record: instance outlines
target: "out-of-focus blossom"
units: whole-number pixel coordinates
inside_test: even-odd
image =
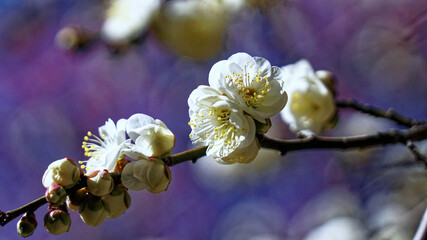
[[[66,212],[61,210],[52,210],[45,215],[44,220],[44,226],[49,233],[57,235],[61,234],[65,232],[68,232],[71,225],[71,219],[69,213]]]
[[[228,22],[228,15],[226,9],[215,0],[184,0],[180,1],[170,1],[166,3],[161,13],[154,23],[154,28],[158,38],[170,47],[174,51],[178,54],[198,60],[203,60],[211,58],[220,52],[223,47],[223,40],[225,33],[225,29]]]
[[[222,214],[214,227],[214,232],[213,239],[253,240],[268,240],[289,239],[284,237],[288,220],[286,216],[286,213],[278,201],[276,202],[270,199],[252,197],[252,198],[239,201],[235,204],[229,207],[227,211]]]
[[[110,212],[109,207],[101,198],[89,195],[87,199],[80,205],[79,213],[82,220],[88,225],[93,226],[97,226],[101,224],[108,216]]]
[[[128,163],[124,168],[121,177],[121,179],[124,186],[132,190],[137,191],[145,189],[153,193],[159,193],[166,190],[171,180],[171,174],[170,170],[168,166],[164,164],[162,160],[154,158],[148,159],[140,159],[140,160]]]
[[[44,187],[47,188],[53,184],[57,184],[62,186],[65,188],[70,188],[74,186],[78,181],[80,177],[80,170],[77,165],[72,159],[68,158],[62,158],[64,159],[57,160],[51,163],[48,167],[43,176],[42,181]]]
[[[347,231],[348,227],[353,225],[353,223],[361,228],[355,228],[355,232],[354,236],[360,236],[366,232],[360,223],[362,216],[363,216],[359,201],[356,196],[344,188],[337,187],[323,193],[309,202],[298,211],[294,216],[289,225],[289,239],[302,239],[310,237],[309,239],[317,239],[312,237],[318,236],[321,240],[325,233],[326,232],[331,235],[331,239],[335,239],[333,232],[339,230],[332,230],[337,226],[343,225],[343,240],[348,235]],[[346,221],[334,221],[334,219],[344,219]],[[332,221],[330,225],[327,222]],[[338,239],[340,235],[337,235]]]
[[[254,120],[248,115],[244,114],[240,106],[213,88],[206,86],[200,86],[190,94],[188,101],[190,120],[189,124],[192,129],[190,136],[193,144],[208,146],[206,154],[221,163],[248,162],[252,161],[256,156],[259,147],[255,135],[256,130]]]
[[[138,38],[148,27],[150,25],[153,18],[159,11],[162,1],[160,0],[111,0],[110,5],[106,12],[106,18],[101,31],[101,35],[110,45],[126,45]]]
[[[113,190],[114,186],[114,181],[112,177],[108,171],[106,170],[102,170],[104,171],[98,171],[93,173],[88,177],[87,182],[87,186],[89,193],[90,193],[96,196],[103,196],[108,194]]]
[[[129,146],[130,142],[130,139],[126,139],[126,124],[127,120],[121,119],[117,122],[117,126],[111,119],[108,119],[103,126],[98,129],[100,137],[93,134],[89,131],[85,137],[83,143],[82,147],[85,152],[85,156],[90,157],[88,161],[81,161],[80,163],[86,162],[86,165],[82,165],[82,168],[86,168],[86,172],[93,171],[100,171],[105,169],[112,173],[115,169],[117,164],[117,161],[122,158],[122,150]]]
[[[128,120],[126,126],[126,130],[129,136],[134,142],[135,144],[129,147],[129,149],[125,150],[124,153],[132,158],[136,159],[136,160],[148,157],[162,158],[170,154],[175,144],[175,137],[174,135],[161,120],[157,119],[155,120],[151,117],[147,115],[143,114],[133,114]]]
[[[239,187],[246,186],[256,187],[261,184],[265,184],[266,179],[274,178],[279,170],[278,165],[281,162],[277,160],[280,156],[279,152],[275,150],[260,148],[260,149],[255,159],[249,164],[237,164],[229,165],[217,164],[212,158],[207,156],[200,158],[194,166],[193,172],[197,178],[197,182],[203,186],[220,192],[226,192]]]
[[[367,234],[366,230],[360,221],[354,218],[348,217],[341,217],[337,218],[333,218],[310,232],[303,240],[367,240]]]
[[[301,60],[296,63],[289,65],[283,67],[283,80],[285,83],[284,87],[289,95],[289,102],[286,107],[282,110],[281,115],[283,119],[290,127],[291,131],[298,132],[303,130],[307,130],[318,133],[331,126],[334,116],[336,112],[336,108],[332,92],[328,89],[316,75],[308,61],[304,60]]]
[[[266,59],[259,57],[252,57],[245,53],[236,53],[228,58],[228,60],[223,60],[216,63],[211,69],[209,75],[209,85],[236,102],[242,109],[256,120],[264,124],[266,119],[281,111],[287,102],[287,94],[283,85],[282,78],[282,70],[275,66],[272,67]]]
[[[110,194],[103,196],[102,199],[105,203],[109,205],[110,211],[109,215],[107,216],[110,218],[115,218],[121,215],[129,208],[131,199],[130,196],[125,188],[121,187],[115,187]]]

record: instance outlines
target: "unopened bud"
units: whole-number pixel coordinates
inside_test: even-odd
[[[38,224],[35,216],[33,212],[26,212],[18,222],[17,225],[17,231],[20,236],[25,237],[31,236],[34,232]]]
[[[336,77],[331,72],[324,70],[319,70],[315,72],[316,75],[334,96],[336,96],[336,86],[335,88],[336,82]]]
[[[88,192],[86,188],[82,188],[69,195],[66,200],[66,203],[69,209],[70,209],[73,211],[79,211],[79,208],[82,203],[87,199],[87,194]]]
[[[86,201],[81,205],[80,206],[79,213],[82,220],[88,225],[93,226],[97,226],[101,224],[108,216],[110,212],[109,207],[101,198],[94,196],[89,195]]]
[[[65,202],[67,195],[66,190],[60,185],[54,184],[47,188],[45,195],[47,201],[52,205],[63,205]]]
[[[80,49],[85,46],[93,40],[95,39],[96,35],[91,31],[85,28],[78,26],[67,26],[63,28],[56,34],[55,39],[55,41],[56,45],[62,49],[67,50],[76,50]]]
[[[141,190],[145,188],[149,191],[153,193],[158,193],[166,190],[171,180],[171,173],[169,168],[164,164],[162,160],[154,158],[149,159],[151,160],[144,159],[129,163],[124,167],[121,177],[122,182],[124,186],[132,190]]]
[[[42,182],[45,188],[49,187],[53,184],[57,184],[62,186],[65,188],[70,188],[74,186],[78,181],[80,177],[80,170],[78,166],[72,159],[68,158],[64,158],[59,160],[52,162],[48,167],[43,176]]]
[[[108,194],[113,190],[114,186],[114,181],[112,177],[107,170],[102,170],[104,171],[98,171],[94,172],[92,176],[87,179],[87,183],[88,191],[92,194],[96,196],[103,196]]]
[[[130,196],[126,190],[122,187],[115,187],[111,193],[102,197],[102,200],[107,204],[108,204],[110,210],[110,214],[107,216],[110,218],[115,218],[121,215],[129,208],[130,204]]]
[[[45,215],[44,220],[44,226],[48,232],[57,235],[61,234],[65,232],[68,232],[71,225],[71,219],[68,213],[62,210],[52,210]]]
[[[256,127],[256,133],[259,134],[263,134],[267,133],[269,129],[270,129],[272,124],[271,125],[271,121],[270,118],[265,119],[266,123],[261,123],[257,121],[255,121]]]

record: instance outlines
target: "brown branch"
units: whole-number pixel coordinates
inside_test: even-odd
[[[0,211],[0,225],[3,226],[5,225],[12,220],[21,215],[27,212],[33,212],[43,205],[47,203],[47,199],[43,196],[21,207],[14,210],[9,211],[5,213]]]
[[[355,100],[337,100],[336,103],[337,107],[344,108],[351,108],[364,113],[369,114],[373,116],[389,119],[395,122],[400,125],[408,127],[411,127],[417,125],[425,124],[426,122],[419,120],[412,119],[410,118],[395,112],[392,108],[387,109],[389,110],[384,110],[367,104],[363,104],[358,102]]]
[[[392,130],[385,132],[372,135],[365,135],[349,137],[323,137],[312,135],[304,139],[282,140],[269,138],[265,136],[261,139],[260,143],[261,147],[279,150],[283,154],[292,151],[312,149],[357,149],[380,146],[390,144],[396,144],[398,143],[405,144],[409,141],[417,141],[427,139],[427,124],[415,126],[409,129],[401,130]]]

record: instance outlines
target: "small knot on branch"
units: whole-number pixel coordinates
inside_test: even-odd
[[[3,226],[7,224],[8,222],[8,214],[0,210],[0,226]]]
[[[408,149],[409,149],[415,158],[416,161],[419,162],[423,163],[427,169],[427,159],[420,151],[412,141],[408,141],[407,144]]]

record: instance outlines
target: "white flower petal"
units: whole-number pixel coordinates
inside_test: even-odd
[[[272,67],[266,59],[259,57],[254,58],[245,53],[238,53],[231,56],[228,60],[224,60],[214,64],[209,74],[209,82],[210,86],[234,101],[247,113],[259,122],[264,123],[266,119],[278,113],[286,105],[287,99],[287,94],[282,86],[281,71],[278,67]]]
[[[305,130],[309,130],[315,133],[319,133],[329,126],[330,122],[334,115],[336,110],[333,94],[329,90],[315,74],[314,71],[308,61],[304,60],[297,61],[297,63],[283,67],[283,77],[285,84],[285,88],[289,95],[289,101],[281,113],[282,119],[289,125],[291,130],[295,132]]]
[[[255,138],[256,127],[253,119],[249,116],[244,114],[240,106],[210,87],[200,86],[191,93],[188,101],[190,106],[189,115],[190,113],[190,120],[189,124],[192,129],[190,136],[192,140],[193,144],[208,146],[206,154],[212,157],[219,161],[223,158],[227,156],[236,149],[248,146]]]
[[[139,132],[139,128],[149,124],[155,124],[155,120],[151,117],[147,115],[143,114],[134,114],[128,119],[126,127],[127,132],[130,138],[134,141],[141,135],[137,132]]]

